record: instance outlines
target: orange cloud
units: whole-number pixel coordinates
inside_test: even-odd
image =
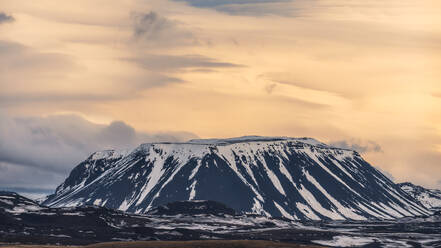
[[[351,140],[371,141],[381,147],[382,153],[367,149],[365,156],[375,165],[390,173],[399,181],[408,180],[439,188],[440,174],[440,151],[434,148],[440,144],[441,102],[439,98],[441,72],[441,22],[440,3],[429,0],[385,1],[339,0],[298,1],[248,1],[244,4],[235,4],[227,1],[215,6],[200,6],[204,2],[155,0],[149,1],[79,1],[71,2],[0,0],[3,11],[16,19],[12,23],[0,26],[0,49],[6,49],[0,58],[0,111],[16,116],[43,115],[61,112],[75,112],[90,116],[102,116],[110,120],[123,120],[143,132],[187,130],[202,137],[227,137],[250,134],[296,136],[312,136],[322,141]]]

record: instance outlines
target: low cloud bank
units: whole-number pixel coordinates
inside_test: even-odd
[[[142,143],[165,141],[171,142],[183,141],[198,137],[194,134],[186,132],[174,132],[148,133],[140,132],[122,121],[115,121],[107,125],[96,124],[76,115],[59,115],[44,117],[33,117],[19,118],[0,115],[0,188],[20,187],[40,189],[54,187],[68,174],[73,167],[92,153],[99,150],[108,149],[131,149]]]

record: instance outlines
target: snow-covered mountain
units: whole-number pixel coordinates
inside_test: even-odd
[[[254,213],[269,216],[281,216],[292,219],[309,219],[313,220],[328,219],[338,220],[390,219],[430,213],[427,209],[417,202],[378,170],[370,165],[355,151],[331,147],[316,140],[307,138],[269,137],[248,136],[239,138],[225,139],[193,140],[185,143],[153,143],[143,144],[131,152],[106,151],[94,153],[86,160],[75,167],[69,176],[43,204],[54,207],[77,206],[92,204],[135,213],[145,213],[153,208],[170,202],[186,200],[211,200],[224,203],[238,212]]]
[[[32,200],[22,196],[14,192],[2,191],[0,191],[0,211],[4,211],[10,213],[16,214],[18,213],[22,213],[30,211],[37,211],[45,208],[36,202]]]
[[[401,189],[409,194],[427,208],[430,209],[441,209],[441,190],[431,189],[427,189],[423,187],[416,185],[413,184],[409,182],[408,182],[398,184],[401,188]]]

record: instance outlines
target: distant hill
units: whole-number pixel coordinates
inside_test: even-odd
[[[441,190],[429,189],[427,189],[423,187],[415,185],[409,182],[404,182],[406,183],[402,183],[398,184],[402,190],[409,194],[427,208],[433,210],[441,210]]]

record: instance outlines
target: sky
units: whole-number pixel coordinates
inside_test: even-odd
[[[144,142],[167,141],[183,141],[194,138],[232,137],[250,135],[312,137],[329,144],[359,151],[366,160],[398,182],[408,181],[432,188],[441,188],[441,69],[441,1],[434,0],[145,0],[109,1],[0,0],[0,188],[41,195],[53,191],[73,167],[94,151],[113,148],[130,149]]]

